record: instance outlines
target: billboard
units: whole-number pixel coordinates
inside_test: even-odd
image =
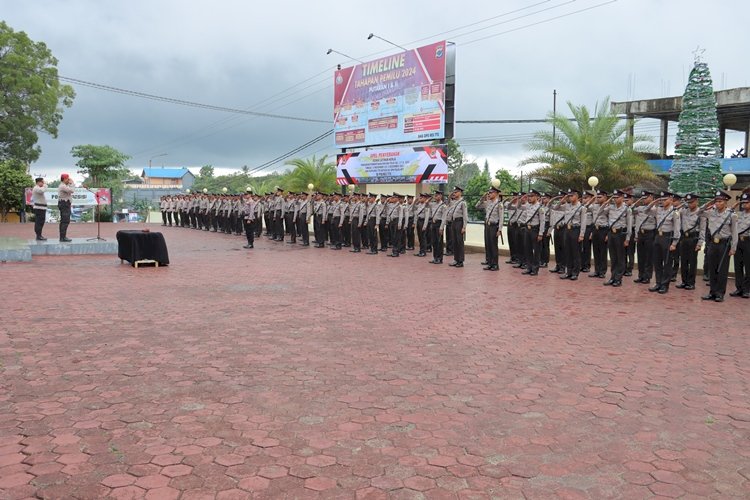
[[[72,206],[97,206],[97,196],[101,205],[111,205],[111,196],[109,188],[92,188],[90,192],[87,188],[74,188],[74,192],[72,196]],[[48,207],[57,207],[58,199],[58,192],[57,188],[48,188],[45,192],[45,196]],[[32,188],[26,188],[25,193],[26,205],[32,205]]]
[[[334,85],[334,136],[335,146],[341,148],[438,140],[445,138],[445,96],[447,49],[445,40],[432,44],[336,71]]]
[[[381,149],[347,153],[337,155],[337,184],[342,185],[365,183],[446,183],[448,179],[448,170],[446,149],[443,145],[436,147],[416,147],[392,149]]]

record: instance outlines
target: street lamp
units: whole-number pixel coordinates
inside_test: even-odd
[[[151,168],[152,164],[152,160],[155,158],[166,156],[169,155],[166,153],[162,153],[151,157],[149,160],[149,168]]]
[[[326,53],[328,55],[332,53],[334,53],[338,54],[347,58],[358,62],[362,64],[364,64],[364,62],[359,59],[352,57],[341,52],[335,50],[331,48],[329,48]]]
[[[727,173],[727,174],[723,176],[723,183],[728,187],[726,188],[731,190],[732,186],[736,185],[737,179],[737,178],[735,174],[731,173]]]
[[[370,33],[367,38],[367,40],[369,40],[373,38],[375,38],[379,39],[404,51],[408,51],[409,50],[399,45],[381,37],[373,33]]]

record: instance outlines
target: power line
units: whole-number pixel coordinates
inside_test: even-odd
[[[308,118],[257,112],[253,111],[212,105],[151,94],[111,86],[69,77],[61,76],[57,76],[60,80],[84,86],[121,94],[174,104],[211,110],[269,118],[282,119],[315,123],[328,123],[330,121]]]

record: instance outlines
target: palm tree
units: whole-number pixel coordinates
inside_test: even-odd
[[[601,105],[596,104],[593,118],[586,106],[575,107],[571,102],[567,103],[573,117],[573,121],[563,116],[549,114],[549,122],[556,127],[556,134],[546,130],[536,132],[527,147],[534,154],[520,162],[520,165],[537,164],[543,165],[532,172],[531,176],[545,181],[561,189],[570,187],[587,188],[587,179],[591,176],[599,177],[599,188],[610,190],[656,180],[656,176],[646,162],[643,153],[651,152],[651,136],[629,136],[627,132],[628,124],[621,121],[610,109],[608,97]]]
[[[326,155],[318,159],[314,156],[309,159],[295,159],[287,161],[285,164],[295,168],[286,174],[281,181],[282,186],[291,191],[308,191],[308,184],[313,184],[315,190],[330,192],[334,191],[337,187],[336,180],[336,164],[328,161],[328,156]]]

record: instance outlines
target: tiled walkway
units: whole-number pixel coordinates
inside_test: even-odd
[[[482,272],[479,254],[468,255],[464,270],[432,265],[408,254],[397,259],[260,241],[254,250],[242,250],[242,237],[150,226],[165,233],[172,264],[166,268],[133,269],[112,257],[35,257],[31,263],[0,264],[0,498],[347,498],[641,498],[655,496],[694,498],[750,497],[750,302],[728,297],[726,303],[701,303],[700,290],[656,296],[629,281],[620,290],[601,287],[601,280],[562,281],[543,270],[538,277],[526,277],[504,264],[498,273]],[[0,235],[25,236],[32,226],[0,225]],[[93,226],[73,226],[71,235],[82,238]],[[105,238],[124,226],[103,225]]]

